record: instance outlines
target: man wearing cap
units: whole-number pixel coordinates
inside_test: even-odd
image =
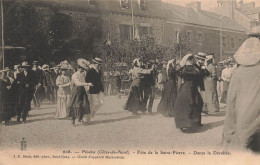
[[[90,87],[89,91],[89,95],[90,109],[91,113],[87,120],[89,121],[90,119],[90,117],[94,117],[95,114],[99,109],[103,103],[103,95],[104,89],[103,84],[101,80],[102,76],[101,71],[101,67],[102,61],[101,59],[96,57],[92,60],[94,65],[93,66],[93,67],[88,70],[86,77],[86,83],[91,83],[94,85]]]
[[[22,68],[24,69],[21,73],[17,74],[17,78],[16,80],[19,85],[19,92],[18,107],[17,117],[18,115],[17,121],[20,122],[20,121],[21,116],[24,123],[26,122],[26,118],[28,114],[28,110],[29,112],[31,109],[31,102],[33,94],[33,76],[31,70],[30,72],[30,67],[31,67],[27,62],[23,62],[22,64]]]

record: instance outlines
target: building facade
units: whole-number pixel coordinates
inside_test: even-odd
[[[146,35],[150,35],[154,37],[158,43],[171,45],[172,43],[177,42],[182,37],[186,37],[190,50],[188,51],[192,53],[203,52],[215,52],[217,61],[233,55],[238,48],[245,39],[247,29],[234,20],[235,14],[231,19],[230,15],[225,16],[202,10],[200,1],[188,4],[184,7],[163,2],[160,0],[64,0],[60,1],[46,0],[31,0],[40,16],[41,16],[41,23],[45,30],[46,35],[51,32],[50,25],[52,18],[56,13],[67,16],[71,19],[72,34],[66,38],[66,42],[78,44],[84,41],[87,45],[73,48],[76,53],[72,55],[78,57],[83,54],[85,58],[90,59],[94,56],[99,56],[103,53],[102,46],[107,38],[113,42],[121,42]],[[180,58],[188,52],[183,51],[180,55],[173,55]]]

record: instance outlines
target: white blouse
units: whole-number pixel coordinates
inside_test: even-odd
[[[85,72],[82,73],[76,72],[72,75],[72,83],[76,85],[77,86],[84,86],[85,84]]]

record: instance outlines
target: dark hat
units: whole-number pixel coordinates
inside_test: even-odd
[[[101,59],[97,57],[92,60],[92,61],[97,64],[99,64],[103,63],[102,59]]]
[[[32,64],[34,65],[38,65],[38,61],[33,61]]]

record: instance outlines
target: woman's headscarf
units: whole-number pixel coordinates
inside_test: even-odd
[[[260,60],[260,41],[259,39],[255,37],[250,37],[252,38],[248,38],[241,46],[234,55],[234,58],[238,64],[246,66],[254,65],[258,63]]]
[[[134,67],[135,65],[136,67],[136,65],[140,67],[141,66],[140,59],[137,58],[133,60]]]
[[[188,58],[194,55],[190,54],[188,54],[184,56],[180,62],[180,66],[181,68],[185,66],[186,63]]]
[[[175,59],[171,59],[173,60],[169,60],[166,67],[166,72],[168,75],[168,72],[170,65],[174,63],[175,61]]]

